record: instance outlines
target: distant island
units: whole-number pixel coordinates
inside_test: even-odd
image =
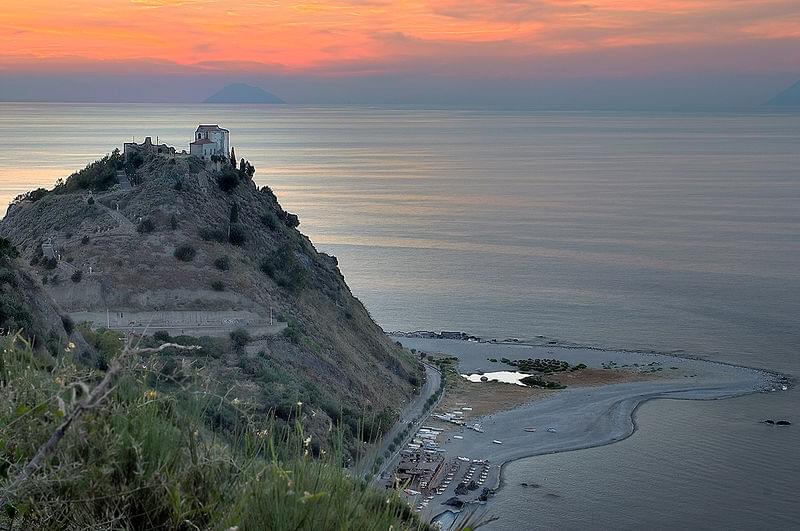
[[[246,104],[250,103],[271,104],[281,104],[285,103],[282,99],[267,91],[262,88],[242,83],[234,83],[226,86],[211,96],[204,100],[204,103],[227,103]]]
[[[800,107],[800,80],[777,95],[764,104],[768,106],[793,107]]]

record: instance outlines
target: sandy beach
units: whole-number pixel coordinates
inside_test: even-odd
[[[508,409],[466,419],[468,424],[479,422],[483,429],[483,433],[450,424],[441,445],[449,460],[460,456],[478,460],[488,460],[492,466],[486,486],[500,488],[495,496],[502,496],[502,465],[516,459],[551,453],[562,452],[610,444],[630,436],[636,428],[633,418],[634,410],[645,401],[658,398],[702,400],[717,399],[780,388],[779,376],[763,371],[703,360],[663,354],[598,350],[585,348],[468,342],[464,341],[411,338],[398,338],[406,347],[425,352],[445,354],[459,358],[459,371],[463,374],[507,370],[515,368],[488,359],[556,358],[574,364],[583,363],[592,368],[653,376],[634,381],[586,386],[569,386],[564,390],[542,392],[526,401],[509,402]],[[454,495],[457,479],[441,494],[436,496],[420,513],[425,518],[431,518],[449,509],[441,503]],[[475,500],[480,491],[460,497],[465,501]],[[491,516],[491,498],[483,510]],[[535,432],[523,431],[524,427],[535,428]]]

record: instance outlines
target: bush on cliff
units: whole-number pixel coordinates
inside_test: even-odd
[[[117,148],[110,154],[99,160],[89,164],[83,169],[70,175],[64,182],[59,181],[53,191],[57,193],[73,192],[81,190],[88,190],[97,192],[106,190],[118,182],[117,175],[117,170],[123,169],[125,162],[124,157]]]
[[[181,245],[175,249],[174,254],[175,258],[185,262],[189,262],[193,260],[196,255],[196,249],[190,245]]]

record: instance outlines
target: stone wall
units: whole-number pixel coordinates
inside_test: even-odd
[[[128,311],[110,310],[106,312],[71,312],[70,315],[76,323],[88,322],[93,328],[105,327],[113,330],[142,332],[146,330],[150,333],[163,329],[174,335],[199,335],[222,336],[237,328],[245,328],[254,336],[273,335],[281,332],[288,325],[282,321],[273,324],[256,313],[240,310],[205,311]]]

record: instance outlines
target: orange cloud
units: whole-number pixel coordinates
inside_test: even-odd
[[[119,64],[163,63],[200,70],[226,68],[237,65],[246,69],[264,68],[311,73],[336,70],[336,65],[345,65],[348,70],[387,68],[399,64],[463,61],[466,69],[474,57],[507,65],[524,64],[531,58],[657,46],[723,46],[728,43],[781,39],[800,40],[800,2],[793,0],[351,0],[281,2],[213,0],[33,0],[6,5],[0,14],[0,32],[3,42],[0,69],[32,69],[97,62]]]

